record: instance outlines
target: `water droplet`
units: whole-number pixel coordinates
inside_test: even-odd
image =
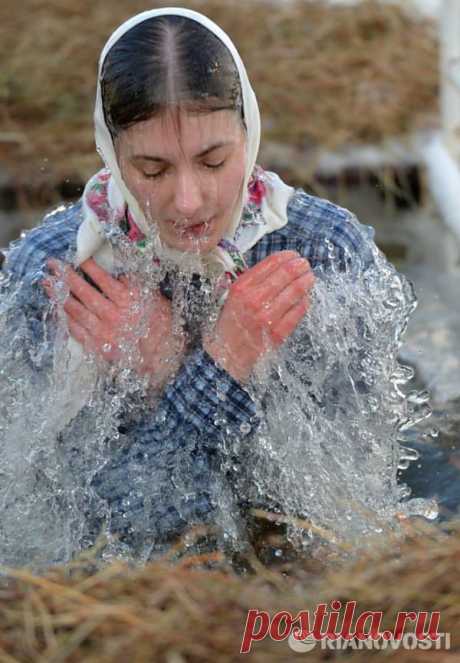
[[[400,446],[400,460],[416,461],[420,458],[420,454],[418,450],[408,447],[401,445]]]
[[[157,419],[159,423],[164,423],[166,420],[166,412],[164,408],[159,408],[157,412]]]
[[[420,392],[415,390],[408,393],[407,398],[408,402],[418,405],[421,405],[428,402],[431,397],[429,392],[425,390]]]
[[[398,495],[400,500],[403,500],[411,495],[411,491],[410,487],[405,484],[401,484],[403,485],[398,486],[398,491],[397,489]]]
[[[404,384],[411,380],[415,376],[415,371],[412,367],[400,364],[393,374],[393,380],[398,384]]]
[[[251,430],[252,429],[250,424],[248,423],[242,423],[240,426],[240,431],[245,435],[247,435]]]
[[[437,503],[434,499],[420,498],[411,499],[403,505],[405,514],[409,516],[420,516],[430,520],[435,520],[439,514],[439,508]]]

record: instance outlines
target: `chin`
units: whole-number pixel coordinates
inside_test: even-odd
[[[197,253],[201,254],[205,254],[213,250],[217,245],[220,239],[208,238],[206,239],[196,240],[177,240],[173,243],[167,242],[170,247],[180,251]]]
[[[165,237],[163,240],[170,248],[181,251],[203,254],[210,252],[216,247],[220,240],[220,236],[212,235],[199,238],[180,238],[176,236],[170,237]]]

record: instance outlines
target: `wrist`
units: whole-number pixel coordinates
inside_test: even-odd
[[[223,346],[210,339],[205,339],[203,342],[203,349],[213,360],[217,365],[231,375],[232,378],[241,383],[245,382],[249,377],[250,371],[241,366],[237,359],[228,353]]]

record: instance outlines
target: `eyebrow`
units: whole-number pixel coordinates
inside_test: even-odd
[[[205,156],[209,153],[216,149],[230,145],[232,143],[229,141],[220,141],[210,146],[195,156],[195,158],[201,158]],[[167,161],[167,159],[158,156],[152,155],[147,155],[141,154],[139,155],[135,155],[131,157],[132,161],[139,160],[152,161],[150,162],[161,163]]]

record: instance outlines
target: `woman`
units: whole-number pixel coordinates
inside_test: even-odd
[[[33,343],[57,344],[54,334],[56,313],[68,335],[61,388],[68,391],[60,415],[59,439],[65,448],[66,432],[88,413],[105,365],[115,383],[125,371],[144,379],[143,405],[134,417],[123,398],[109,453],[85,473],[84,492],[108,506],[109,528],[129,542],[138,537],[157,543],[174,537],[190,524],[226,519],[225,512],[255,501],[231,488],[244,473],[244,457],[266,411],[251,386],[264,359],[276,361],[276,350],[285,346],[308,315],[315,275],[344,273],[357,282],[380,258],[368,228],[360,225],[348,211],[287,186],[277,176],[256,166],[260,135],[258,105],[240,57],[227,35],[206,17],[186,9],[162,9],[140,13],[118,28],[108,41],[100,57],[95,115],[96,145],[107,166],[89,181],[80,202],[54,213],[9,252],[7,267],[11,284],[21,284],[20,304],[33,331]],[[77,458],[78,444],[68,446]],[[126,443],[116,447],[120,433]],[[50,301],[44,302],[43,287]]]

